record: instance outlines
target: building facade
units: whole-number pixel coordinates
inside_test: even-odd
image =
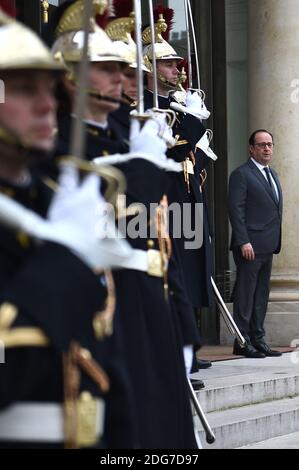
[[[275,136],[275,153],[273,165],[278,172],[283,186],[285,203],[282,253],[275,259],[271,297],[273,301],[282,303],[287,310],[292,302],[299,302],[299,251],[297,247],[299,224],[296,208],[299,201],[299,166],[297,152],[299,101],[299,62],[296,57],[299,40],[299,0],[200,0],[192,0],[193,11],[200,62],[201,86],[206,94],[206,104],[212,115],[206,125],[214,131],[213,148],[219,158],[216,164],[211,164],[206,185],[214,231],[215,277],[224,296],[228,302],[233,279],[234,266],[229,250],[230,230],[227,211],[227,193],[228,179],[232,170],[248,159],[248,136],[255,128],[268,128]],[[37,0],[7,0],[16,10],[19,18],[40,33],[49,5],[49,13],[64,0],[52,0],[48,2]],[[175,23],[171,36],[171,43],[186,57],[187,37],[183,0],[160,0],[153,3],[167,5],[175,10]],[[201,312],[200,320],[204,335],[208,342],[217,343],[219,336],[219,318],[216,312]],[[147,21],[147,2],[143,0],[144,17]]]

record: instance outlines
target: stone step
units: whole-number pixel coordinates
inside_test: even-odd
[[[234,408],[282,399],[288,397],[288,398],[299,396],[299,375],[290,376],[265,379],[249,376],[245,382],[241,382],[239,377],[232,377],[228,386],[224,379],[219,379],[213,386],[209,386],[205,380],[206,388],[197,393],[198,399],[202,407],[205,412],[211,412]]]
[[[278,358],[252,359],[245,358],[227,361],[214,362],[211,369],[201,370],[191,377],[200,378],[205,382],[205,388],[196,393],[202,407],[205,412],[211,412],[244,406],[286,398],[299,396],[299,365],[297,362],[297,353],[287,353]]]
[[[200,421],[195,417],[196,425],[205,448],[229,449],[241,447],[287,434],[299,431],[299,369],[298,352],[285,353],[280,357],[260,359],[252,359],[244,358],[226,361],[214,362],[211,368],[200,371],[191,377],[204,379],[206,388],[197,393],[201,405],[206,414],[207,419],[216,436],[216,443],[210,446],[205,443],[205,438]]]
[[[205,440],[205,435],[197,416],[195,420],[203,447],[209,449],[231,449],[240,447],[287,434],[299,431],[299,397],[295,397],[252,405],[217,412],[207,413],[207,419],[216,437],[216,442],[212,445],[208,445]]]
[[[246,446],[241,447],[238,449],[295,449],[299,449],[299,432],[289,434],[270,439]]]

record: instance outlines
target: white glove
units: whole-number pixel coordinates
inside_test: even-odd
[[[174,102],[171,103],[170,106],[173,110],[187,114],[193,115],[195,117],[200,120],[205,120],[210,117],[210,113],[207,109],[203,99],[201,93],[197,92],[192,93],[189,89],[186,96],[186,101],[185,106]]]
[[[25,208],[18,203],[0,194],[0,214],[5,214],[5,218],[0,219],[12,228],[23,230],[30,235],[38,239],[51,241],[61,244],[69,249],[91,268],[104,268],[121,266],[124,261],[131,256],[131,249],[127,242],[121,238],[113,222],[108,216],[108,207],[99,191],[100,181],[99,176],[92,174],[87,176],[80,186],[77,169],[68,166],[64,166],[61,173],[59,190],[54,196],[49,209],[48,218],[44,219],[33,212]]]
[[[210,117],[210,113],[207,109],[201,93],[197,92],[193,92],[193,93],[189,90],[188,89],[186,100],[186,106],[190,114],[192,114],[199,119],[204,120],[208,119]]]
[[[154,160],[166,160],[167,143],[167,139],[169,139],[169,131],[166,123],[165,116],[161,114],[157,117],[148,119],[142,128],[140,121],[136,119],[132,119],[130,133],[130,151],[135,154],[141,153],[149,155]]]
[[[47,228],[44,238],[60,243],[66,246],[75,253],[92,268],[118,267],[131,253],[131,249],[128,243],[121,236],[109,215],[108,206],[100,192],[100,177],[94,174],[88,175],[80,185],[78,178],[78,170],[69,165],[64,165],[59,180],[60,186],[51,203],[48,213]]]
[[[198,142],[196,145],[196,147],[201,149],[206,155],[214,161],[217,161],[218,157],[216,155],[210,147],[210,143],[212,139],[212,136],[213,134],[211,130],[207,130],[200,140]]]
[[[186,374],[188,378],[190,373],[191,372],[193,360],[193,345],[183,346],[183,351],[185,366]]]
[[[167,121],[167,119],[172,120],[173,118],[173,122],[174,124],[176,118],[174,113],[173,112],[169,110],[157,111],[152,110],[148,110],[148,112],[157,123],[159,126],[159,137],[163,139],[166,143],[168,148],[171,148],[175,146],[176,142],[175,138],[173,136],[173,130],[172,128]]]

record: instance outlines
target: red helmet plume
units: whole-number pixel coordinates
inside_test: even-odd
[[[108,3],[108,7],[104,14],[102,15],[96,15],[96,22],[98,26],[104,30],[108,24],[110,20],[114,18],[115,16],[114,2],[113,0],[109,0]]]
[[[12,17],[16,17],[16,13],[15,2],[14,0],[0,0],[0,8],[7,14]]]
[[[108,24],[110,19],[109,16],[110,16],[108,11],[107,11],[102,15],[96,15],[96,22],[98,26],[104,30]]]
[[[114,0],[113,2],[114,10],[116,18],[129,17],[131,12],[135,10],[134,9],[133,0]]]

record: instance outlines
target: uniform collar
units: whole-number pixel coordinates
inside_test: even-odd
[[[251,161],[256,165],[258,169],[262,171],[264,168],[268,168],[269,170],[269,166],[267,165],[263,165],[258,162],[253,158],[251,156]]]

